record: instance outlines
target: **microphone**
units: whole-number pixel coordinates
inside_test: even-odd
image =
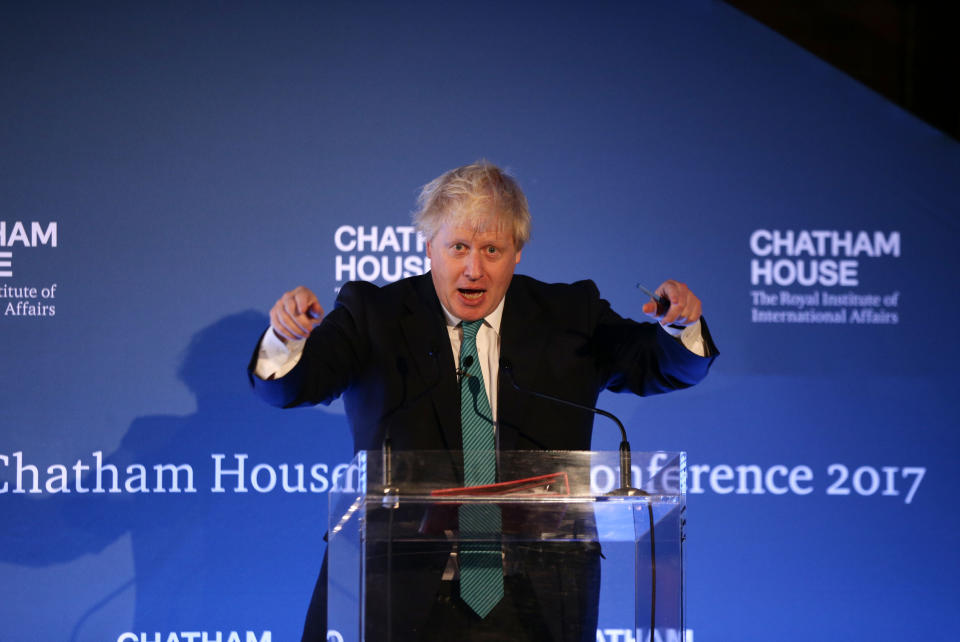
[[[381,421],[387,421],[381,452],[382,456],[382,477],[384,497],[384,506],[398,507],[395,497],[399,489],[393,486],[391,426],[396,415],[412,407],[435,389],[441,380],[437,348],[432,348],[427,355],[432,358],[436,375],[435,379],[419,393],[388,413]],[[397,367],[405,382],[409,372],[406,359],[400,357],[397,363]]]
[[[619,449],[620,469],[620,487],[607,494],[614,496],[628,496],[649,495],[649,493],[631,486],[631,479],[632,461],[631,450],[625,429],[621,421],[610,412],[581,404],[550,395],[523,388],[518,385],[514,377],[512,365],[508,359],[500,358],[500,370],[506,374],[513,388],[525,394],[544,399],[549,401],[607,417],[616,423],[621,433],[621,441]]]
[[[471,366],[473,365],[474,359],[472,355],[467,355],[463,360],[460,367],[456,371],[458,383],[461,383],[464,378],[468,378],[472,376],[468,371]]]
[[[625,429],[621,421],[612,414],[601,409],[591,407],[542,393],[524,389],[517,384],[513,375],[512,365],[508,360],[501,358],[500,363],[501,371],[505,373],[509,379],[512,386],[520,392],[561,404],[602,415],[614,421],[620,429],[622,439],[620,446],[620,487],[608,493],[607,496],[649,496],[650,494],[641,489],[633,488],[630,483],[632,459],[631,452]],[[652,501],[647,503],[649,530],[651,569],[651,591],[650,638],[652,642],[655,629],[657,583],[656,572],[655,525]]]

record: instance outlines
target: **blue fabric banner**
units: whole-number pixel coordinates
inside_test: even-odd
[[[948,291],[960,268],[956,244],[960,206],[960,145],[727,5],[718,2],[553,4],[333,3],[8,3],[0,7],[0,107],[0,354],[0,639],[7,641],[297,640],[325,547],[326,495],[353,453],[341,404],[282,412],[262,405],[249,391],[244,370],[276,298],[297,284],[308,285],[329,308],[339,287],[352,278],[384,283],[427,270],[423,246],[409,223],[418,187],[450,168],[484,157],[511,170],[527,193],[535,227],[517,271],[549,282],[592,278],[618,313],[640,319],[644,298],[634,286],[676,278],[697,292],[721,354],[706,382],[688,391],[646,399],[605,393],[600,406],[623,416],[637,450],[684,450],[689,460],[687,575],[688,640],[956,639],[959,564],[951,502],[958,487],[958,344],[949,334],[959,303]],[[602,612],[597,642],[637,640],[637,631]],[[593,448],[616,449],[618,434],[597,422]]]

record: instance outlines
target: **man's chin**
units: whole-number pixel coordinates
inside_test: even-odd
[[[455,305],[451,313],[458,318],[464,321],[473,321],[481,319],[485,316],[486,311],[485,308],[478,306]]]
[[[452,314],[463,321],[474,321],[482,319],[492,311],[485,305],[468,305],[458,302],[454,310],[450,310]]]

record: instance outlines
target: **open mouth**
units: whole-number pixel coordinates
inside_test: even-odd
[[[481,298],[485,291],[481,289],[475,289],[459,288],[458,291],[465,299],[470,300],[477,300]]]

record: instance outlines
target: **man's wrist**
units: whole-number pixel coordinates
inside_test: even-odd
[[[258,351],[258,358],[255,368],[255,374],[262,379],[267,380],[282,377],[297,364],[302,353],[306,340],[287,341],[285,344],[270,326],[262,337]]]
[[[698,320],[688,326],[681,326],[674,324],[665,326],[661,324],[661,328],[680,342],[690,351],[700,356],[706,356],[706,349],[701,330],[701,322]]]

